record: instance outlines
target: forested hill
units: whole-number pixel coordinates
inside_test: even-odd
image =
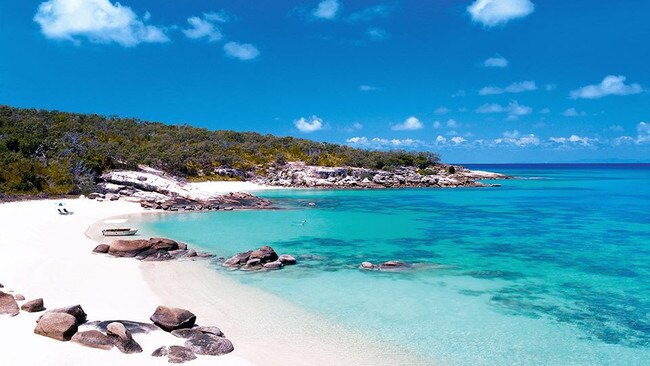
[[[0,106],[0,193],[5,195],[42,193],[52,195],[85,193],[92,189],[101,173],[114,168],[134,169],[141,163],[179,176],[190,178],[198,177],[220,179],[215,173],[215,168],[225,167],[262,173],[266,167],[291,161],[302,161],[308,164],[326,166],[345,166],[389,169],[400,166],[415,166],[423,168],[438,162],[438,155],[430,152],[372,151],[290,137],[279,137],[249,132],[215,131],[184,125],[170,125],[127,118],[107,117],[94,114],[81,114]]]

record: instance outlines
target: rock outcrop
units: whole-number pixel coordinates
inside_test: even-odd
[[[61,312],[47,312],[38,320],[35,328],[34,333],[61,341],[69,341],[78,329],[77,319],[73,316],[69,314]]]
[[[171,345],[167,351],[168,363],[183,363],[187,361],[193,360],[197,358],[195,354],[191,349],[181,346],[175,345]]]
[[[97,249],[97,247],[92,251],[95,253],[106,253],[115,257],[134,258],[144,261],[163,261],[184,258],[209,258],[214,256],[212,254],[203,252],[199,253],[192,249],[188,250],[186,243],[180,243],[170,239],[162,238],[149,238],[151,239],[122,240],[123,239],[116,240],[105,248]]]
[[[70,315],[74,317],[78,324],[81,324],[85,322],[87,318],[87,315],[81,306],[82,305],[74,305],[66,307],[50,310],[48,311],[39,318],[39,320],[49,313],[64,313]]]
[[[223,262],[223,266],[234,269],[247,270],[245,271],[256,270],[274,270],[282,268],[285,264],[290,265],[297,263],[295,257],[285,254],[278,256],[276,252],[269,246],[264,246],[256,250],[251,250],[239,253],[228,259]]]
[[[13,295],[0,291],[0,315],[6,315],[15,316],[19,314],[19,310],[18,305]]]
[[[403,262],[397,261],[391,260],[393,261],[387,261],[382,263],[378,265],[374,265],[373,263],[366,261],[362,262],[359,267],[360,269],[367,270],[393,271],[399,271],[409,269],[413,266]]]
[[[479,180],[509,179],[507,175],[489,172],[468,170],[461,166],[453,166],[441,164],[425,169],[418,169],[414,167],[402,167],[391,171],[349,167],[328,167],[314,166],[293,162],[280,167],[272,167],[267,169],[266,174],[259,176],[255,179],[256,183],[275,186],[296,187],[352,188],[388,188],[411,187],[447,187],[486,186]]]
[[[101,349],[106,350],[111,350],[114,345],[113,340],[108,336],[97,330],[90,330],[78,332],[71,337],[71,342],[79,344],[86,347]]]
[[[211,334],[202,334],[202,335],[191,338],[185,342],[185,346],[197,354],[202,355],[221,355],[229,353],[233,351],[234,347],[231,341],[225,338],[216,336]]]
[[[164,306],[158,306],[153,315],[149,318],[152,322],[164,330],[170,332],[174,330],[185,328],[191,328],[194,324],[196,320],[196,316],[188,310],[177,308],[171,308]]]

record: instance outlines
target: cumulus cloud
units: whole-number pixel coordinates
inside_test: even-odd
[[[485,67],[488,67],[503,68],[507,67],[509,63],[507,59],[501,56],[495,56],[487,59],[483,63]]]
[[[188,18],[187,21],[191,27],[182,30],[186,37],[194,39],[206,38],[209,42],[213,42],[221,40],[223,36],[219,28],[214,24],[217,22],[225,22],[227,19],[219,13],[205,13],[200,17],[196,16]]]
[[[231,41],[224,45],[224,50],[228,56],[242,60],[246,61],[254,59],[258,57],[260,53],[258,49],[254,45],[245,43],[240,43]]]
[[[572,91],[570,93],[570,97],[574,99],[582,98],[583,99],[596,99],[611,95],[617,95],[621,96],[641,93],[643,89],[638,83],[626,84],[625,85],[626,77],[621,75],[616,76],[614,75],[608,75],[598,85],[588,85]]]
[[[349,133],[358,131],[363,129],[363,125],[361,123],[357,122],[356,122],[351,125],[344,128],[344,131]]]
[[[402,123],[398,124],[392,126],[391,129],[399,131],[400,130],[418,130],[424,128],[424,126],[422,122],[417,118],[413,116],[412,116],[408,118]]]
[[[487,27],[491,27],[507,23],[511,20],[527,16],[534,12],[534,4],[529,0],[477,0],[466,8],[473,21],[480,23]]]
[[[536,146],[540,144],[540,139],[533,134],[524,135],[520,135],[519,131],[515,130],[513,131],[508,131],[504,132],[502,138],[495,139],[491,142],[495,145],[501,145],[505,144],[510,145],[514,145],[519,147],[532,146],[530,145]]]
[[[336,0],[322,0],[313,11],[312,15],[317,18],[329,20],[335,19],[340,9],[340,3]]]
[[[91,42],[98,43],[116,43],[126,47],[132,47],[144,42],[159,43],[170,41],[162,27],[147,24],[150,17],[149,12],[140,18],[129,6],[124,6],[117,2],[113,3],[109,0],[51,0],[40,3],[33,20],[40,25],[41,31],[48,39],[65,40],[80,44],[80,38],[84,38]]]
[[[446,122],[446,126],[450,128],[456,128],[460,127],[460,125],[457,121],[453,119],[450,119]]]
[[[590,146],[599,141],[594,138],[590,138],[573,134],[568,137],[549,137],[549,141],[556,144],[565,145],[569,144],[570,145]]]
[[[650,124],[649,124],[645,122],[640,122],[637,127],[638,136],[637,137],[637,143],[643,143],[650,142]]]
[[[299,119],[294,121],[294,126],[301,132],[305,133],[309,133],[317,131],[322,130],[326,127],[322,119],[314,115],[309,119],[302,117]]]
[[[487,86],[479,90],[479,95],[495,95],[507,93],[518,93],[537,90],[537,84],[533,81],[525,81],[521,82],[516,82],[504,87]]]
[[[450,139],[450,141],[457,145],[467,141],[465,138],[459,136],[455,136]]]
[[[365,33],[368,38],[372,41],[381,41],[385,39],[388,35],[388,34],[385,30],[375,27],[369,27],[366,31]]]

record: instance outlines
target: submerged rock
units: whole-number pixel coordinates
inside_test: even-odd
[[[289,265],[296,264],[296,259],[294,256],[286,254],[283,254],[279,256],[278,259],[281,263],[285,265]]]
[[[406,263],[398,261],[389,261],[382,263],[379,265],[379,269],[382,270],[398,270],[407,268],[408,266]]]
[[[19,310],[18,305],[14,297],[10,294],[0,291],[0,315],[6,315],[15,316],[19,314]]]
[[[114,345],[112,339],[108,336],[96,330],[90,330],[78,332],[71,338],[71,342],[77,343],[83,346],[100,349],[107,350],[111,350]]]
[[[73,315],[61,312],[47,312],[37,322],[34,333],[61,341],[69,341],[78,329],[77,321]]]
[[[239,253],[230,258],[223,263],[224,266],[228,267],[232,267],[239,266],[245,264],[249,259],[252,252],[250,249],[249,251],[245,252]]]
[[[205,334],[188,339],[185,343],[185,346],[197,354],[204,355],[221,355],[229,353],[233,351],[234,347],[228,339],[209,334]]]
[[[279,261],[275,261],[267,263],[266,263],[262,266],[266,269],[280,269],[283,267],[283,263]]]
[[[374,268],[374,265],[370,262],[365,261],[361,263],[360,267],[361,269],[370,270]]]
[[[171,308],[163,306],[158,306],[154,313],[150,318],[152,322],[164,330],[170,332],[177,329],[186,328],[191,328],[194,324],[196,320],[196,316],[188,310],[177,308]]]

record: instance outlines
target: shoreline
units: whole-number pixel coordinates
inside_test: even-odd
[[[233,341],[235,351],[227,355],[215,357],[202,356],[191,362],[195,365],[285,365],[289,364],[318,365],[378,364],[387,362],[408,365],[430,364],[432,360],[426,360],[381,342],[370,340],[362,334],[335,324],[296,306],[278,296],[240,283],[209,268],[207,260],[192,261],[143,262],[91,254],[97,238],[90,232],[94,226],[109,218],[159,213],[145,210],[136,203],[124,201],[102,202],[79,198],[71,199],[23,201],[0,204],[0,219],[8,226],[0,235],[0,251],[15,254],[0,257],[0,282],[9,290],[25,295],[28,300],[42,296],[48,309],[81,303],[90,321],[119,319],[146,322],[158,305],[177,306],[195,312],[199,325],[217,325]],[[0,339],[12,337],[11,348],[2,353],[8,364],[71,365],[87,365],[87,360],[92,357],[94,365],[109,365],[133,362],[143,366],[167,362],[149,355],[161,345],[182,344],[181,340],[161,331],[135,337],[145,350],[141,354],[124,355],[117,350],[103,351],[84,347],[68,342],[64,343],[33,334],[36,319],[43,313],[21,313],[15,317],[0,316]],[[63,202],[75,215],[59,216],[56,210],[58,202]]]

